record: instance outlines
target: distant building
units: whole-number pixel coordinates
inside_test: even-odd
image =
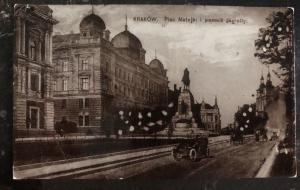
[[[200,111],[201,121],[204,126],[205,129],[212,132],[216,133],[220,133],[221,131],[221,116],[217,101],[217,97],[215,97],[215,104],[212,106],[204,101],[204,99],[200,105]]]
[[[104,118],[111,116],[118,110],[140,109],[166,105],[168,101],[168,83],[167,72],[160,60],[155,57],[149,64],[145,63],[145,51],[140,40],[128,30],[127,23],[125,26],[125,30],[110,39],[110,31],[106,29],[105,22],[98,16],[93,13],[82,19],[79,26],[80,33],[71,32],[70,34],[62,35],[57,35],[53,37],[53,62],[55,66],[55,78],[53,81],[55,104],[55,122],[60,121],[64,117],[77,123],[81,128],[90,127],[99,127]]]
[[[259,88],[257,89],[256,106],[256,114],[260,116],[264,116],[266,106],[272,101],[275,99],[277,90],[275,89],[278,89],[274,87],[271,80],[271,76],[269,71],[268,71],[266,84],[264,81],[264,79],[263,75],[261,76]]]
[[[14,119],[13,124],[16,131],[15,135],[18,136],[22,131],[31,133],[53,131],[54,121],[54,105],[51,92],[51,85],[53,69],[52,60],[52,37],[53,25],[58,22],[52,17],[52,11],[48,6],[32,5],[15,5],[15,44],[14,67],[14,103]]]

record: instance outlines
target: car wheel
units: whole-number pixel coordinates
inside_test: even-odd
[[[196,149],[192,148],[189,152],[189,157],[191,161],[196,161],[197,159],[197,153]]]

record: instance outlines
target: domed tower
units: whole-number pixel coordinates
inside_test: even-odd
[[[150,68],[161,75],[166,76],[166,70],[165,70],[163,65],[160,60],[156,58],[156,55],[154,60],[150,61],[149,66]]]
[[[133,34],[129,31],[128,30],[127,21],[127,17],[126,19],[125,30],[122,32],[113,37],[111,41],[113,45],[120,53],[128,56],[133,59],[137,60],[142,63],[145,63],[145,55],[146,51],[143,49],[141,41]]]
[[[104,21],[98,16],[93,13],[89,15],[83,18],[83,19],[80,23],[80,36],[83,38],[101,38],[106,27]]]

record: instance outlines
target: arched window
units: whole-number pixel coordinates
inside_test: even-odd
[[[31,41],[30,44],[30,57],[32,60],[36,60],[36,43],[33,41]]]

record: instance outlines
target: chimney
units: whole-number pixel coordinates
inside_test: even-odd
[[[109,30],[105,30],[104,32],[104,36],[105,40],[109,41],[110,39],[110,31]]]

